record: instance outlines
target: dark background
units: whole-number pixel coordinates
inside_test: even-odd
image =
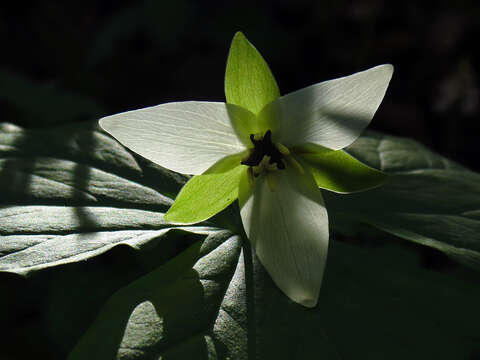
[[[480,6],[478,1],[392,1],[372,0],[350,1],[247,1],[235,2],[213,1],[126,1],[38,2],[7,2],[0,11],[0,119],[28,127],[48,127],[70,122],[91,121],[104,115],[171,101],[192,100],[224,101],[223,81],[226,58],[231,39],[236,31],[241,30],[265,57],[278,81],[282,95],[320,81],[345,75],[383,63],[394,63],[395,71],[388,93],[373,122],[371,128],[402,136],[412,137],[441,153],[476,170],[480,169],[478,142],[480,132],[478,75],[479,65],[478,45]]]
[[[46,128],[73,122],[90,122],[105,115],[171,101],[194,100],[224,101],[223,80],[228,49],[235,31],[242,31],[264,56],[276,77],[282,94],[325,80],[346,75],[383,63],[393,63],[395,70],[388,92],[370,128],[416,139],[442,154],[480,172],[478,141],[480,132],[478,74],[480,66],[478,47],[480,8],[479,0],[435,1],[388,1],[384,0],[338,1],[186,1],[98,1],[66,2],[57,1],[5,2],[0,9],[0,119],[26,127]],[[86,311],[69,314],[67,322],[61,317],[78,298],[85,299],[92,319],[104,300],[134,277],[125,259],[133,259],[129,249],[118,247],[107,254],[92,260],[46,271],[27,283],[9,274],[2,275],[4,312],[0,317],[6,324],[0,333],[0,347],[9,359],[32,358],[32,354],[45,358],[64,358],[81,334],[82,327],[70,326],[69,322],[87,324],[90,318],[81,319]],[[422,267],[455,273],[458,269],[443,255],[429,248],[417,246],[422,255]],[[66,332],[65,336],[57,338],[59,332],[52,323]],[[480,359],[480,349],[470,359]],[[107,278],[117,279],[104,287]],[[91,288],[100,289],[97,293],[84,291]],[[52,333],[40,336],[46,328]]]

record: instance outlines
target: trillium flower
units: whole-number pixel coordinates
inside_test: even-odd
[[[177,172],[194,175],[180,191],[174,203],[165,216],[166,221],[181,224],[192,224],[208,219],[238,199],[244,230],[257,256],[276,284],[290,299],[307,307],[314,307],[317,303],[327,256],[329,232],[327,211],[319,188],[342,193],[360,191],[377,186],[385,180],[385,174],[363,164],[342,150],[356,140],[364,128],[369,124],[384,96],[393,72],[392,65],[382,65],[348,76],[316,84],[280,97],[277,84],[266,63],[258,52],[241,33],[237,33],[232,42],[227,63],[225,82],[226,103],[193,101],[169,103],[106,117],[100,120],[100,126],[128,148],[159,165]]]

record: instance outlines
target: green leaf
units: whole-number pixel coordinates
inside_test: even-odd
[[[163,215],[173,202],[170,197],[184,184],[185,178],[173,174],[133,156],[110,137],[90,126],[66,127],[51,131],[25,130],[9,124],[2,124],[0,128],[0,184],[3,190],[2,201],[0,208],[0,270],[24,274],[30,274],[46,268],[83,260],[97,256],[120,244],[128,245],[138,249],[152,241],[157,242],[175,228],[165,223]],[[197,229],[187,228],[196,233]]]
[[[358,194],[340,195],[325,193],[325,200],[334,225],[349,217],[356,225],[360,222],[369,224],[395,235],[414,242],[437,249],[462,262],[480,269],[480,218],[478,210],[480,206],[480,174],[472,172],[430,151],[421,145],[411,140],[373,133],[368,133],[347,150],[362,161],[379,168],[389,174],[389,179],[386,184],[378,188]],[[346,230],[339,224],[339,230]]]
[[[227,105],[227,109],[231,125],[235,132],[238,138],[243,144],[247,148],[251,148],[253,145],[250,139],[250,135],[260,133],[263,135],[270,128],[266,127],[269,125],[265,121],[261,121],[258,117],[251,112],[242,107],[238,106],[231,105]]]
[[[240,165],[242,155],[235,155],[221,160],[203,174],[192,177],[181,190],[165,217],[167,221],[180,224],[191,224],[201,222],[209,218],[223,210],[238,198],[238,192],[240,177],[246,170],[246,165]]]
[[[370,166],[384,171],[390,173],[428,169],[451,170],[466,170],[464,167],[431,151],[423,145],[413,140],[406,138],[392,136],[372,131],[367,131],[350,146],[345,149],[350,154],[360,161]]]
[[[238,238],[225,233],[220,236],[208,237],[202,244],[197,243],[163,266],[118,291],[108,300],[96,319],[70,355],[69,360],[114,358],[121,359],[169,358],[222,359],[356,359],[360,353],[371,359],[403,359],[407,356],[413,359],[422,359],[432,356],[437,359],[467,358],[477,344],[473,338],[478,329],[477,300],[480,290],[474,284],[456,280],[453,276],[433,272],[419,268],[417,255],[397,246],[381,246],[365,249],[333,241],[325,279],[318,307],[308,310],[288,300],[276,287],[255,258],[242,248]],[[403,346],[392,353],[400,338]]]
[[[0,126],[0,184],[3,190],[0,211],[0,279],[4,296],[0,297],[3,332],[1,338],[2,352],[6,357],[20,360],[38,357],[54,359],[125,359],[163,358],[168,359],[293,359],[356,359],[360,353],[371,359],[473,358],[478,347],[478,297],[477,274],[459,266],[452,274],[422,269],[416,247],[402,247],[369,239],[374,246],[345,244],[335,239],[331,242],[324,280],[317,308],[307,309],[289,300],[273,283],[250,249],[235,218],[224,212],[207,223],[195,226],[170,226],[162,218],[187,178],[168,171],[132,154],[95,127],[85,124],[49,130],[26,130],[6,124]],[[356,157],[372,166],[381,158],[385,168],[396,178],[399,159],[389,153],[403,141],[379,135],[381,144],[371,135],[358,139],[373,146],[354,149]],[[462,185],[474,180],[475,174],[412,145],[411,155],[402,150],[405,161],[415,167],[408,176],[430,163],[439,171],[451,170],[465,179]],[[456,195],[459,211],[475,204],[475,191],[461,199]],[[435,175],[438,187],[460,186],[453,177]],[[213,174],[230,169],[227,161],[210,170]],[[380,156],[369,151],[378,148],[392,148]],[[441,213],[453,208],[451,202],[438,207]],[[455,217],[449,226],[453,234],[459,223]],[[330,219],[335,222],[338,217],[332,204]],[[466,214],[473,220],[478,219],[478,213],[473,210]],[[416,203],[431,201],[427,195]],[[465,242],[465,249],[473,249],[472,243]],[[345,210],[348,202],[336,203]],[[441,243],[453,246],[447,238]],[[342,199],[359,194],[337,196]],[[25,279],[14,274],[29,274]]]
[[[313,176],[318,186],[324,189],[339,193],[349,193],[367,190],[378,186],[384,183],[388,179],[386,174],[362,163],[341,149],[336,151],[323,151],[319,153],[304,153],[299,155],[303,163]]]
[[[168,354],[186,352],[187,358],[204,358],[207,352],[201,348],[206,341],[202,333],[207,330],[219,309],[220,304],[236,267],[240,251],[240,240],[229,232],[224,231],[207,237],[203,243],[197,242],[169,262],[143,277],[136,280],[113,296],[102,310],[99,316],[71,354],[69,359],[83,359],[87,353],[96,358],[116,358],[115,353],[119,357],[136,358],[157,357],[166,349]],[[97,337],[106,333],[111,334],[104,341],[99,342]],[[146,328],[148,322],[152,327]]]
[[[228,57],[225,78],[225,94],[227,103],[229,103],[241,106],[257,115],[263,107],[280,96],[280,93],[276,82],[267,64],[255,47],[249,42],[241,32],[237,32],[233,39]]]

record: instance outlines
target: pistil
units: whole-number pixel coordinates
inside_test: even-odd
[[[267,130],[264,136],[260,134],[251,134],[250,139],[254,147],[250,150],[249,155],[240,163],[249,166],[248,171],[248,178],[250,185],[253,185],[254,178],[255,178],[262,174],[265,174],[269,189],[273,192],[276,188],[276,183],[274,173],[275,171],[285,169],[286,164],[285,161],[303,176],[304,170],[300,163],[294,159],[289,149],[281,143],[272,143],[272,138],[271,130]]]
[[[253,167],[259,166],[266,156],[268,158],[268,164],[270,165],[276,164],[276,169],[284,169],[285,165],[282,159],[284,156],[280,150],[272,143],[271,138],[271,130],[268,130],[261,139],[258,135],[250,134],[250,140],[254,146],[250,153],[249,157],[240,163]],[[265,167],[267,163],[262,166]]]

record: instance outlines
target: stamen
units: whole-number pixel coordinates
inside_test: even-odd
[[[289,163],[293,167],[302,175],[304,175],[304,170],[300,163],[295,160],[292,156],[285,157]]]
[[[255,134],[251,134],[250,137],[253,143],[258,142],[262,140],[263,139],[263,135],[261,133],[257,133]],[[253,140],[252,138],[253,136]]]
[[[276,189],[276,182],[273,173],[269,172],[268,172],[266,174],[267,183],[269,188],[271,192],[274,192]]]
[[[250,134],[250,139],[254,147],[250,149],[248,155],[241,160],[241,164],[246,165],[252,168],[252,173],[255,178],[264,172],[280,170],[285,169],[285,164],[283,158],[285,157],[272,142],[272,135],[271,130],[267,130],[264,135],[260,134]],[[281,144],[280,147],[284,153],[289,153],[289,150]]]
[[[250,186],[253,186],[254,182],[254,176],[253,172],[252,167],[249,167],[247,170],[247,176],[248,182]]]
[[[278,170],[278,168],[277,163],[272,163],[268,162],[265,167],[267,171],[274,171]]]
[[[275,145],[278,150],[282,155],[286,156],[290,155],[290,151],[287,147],[280,143],[275,143]]]
[[[262,173],[263,173],[268,163],[269,159],[269,157],[268,156],[264,156],[258,165],[252,167],[253,173],[255,177],[256,177]]]
[[[271,160],[271,156],[267,155],[264,155],[264,156],[261,161],[261,165],[262,163],[264,167],[268,166],[268,164],[269,164]]]

